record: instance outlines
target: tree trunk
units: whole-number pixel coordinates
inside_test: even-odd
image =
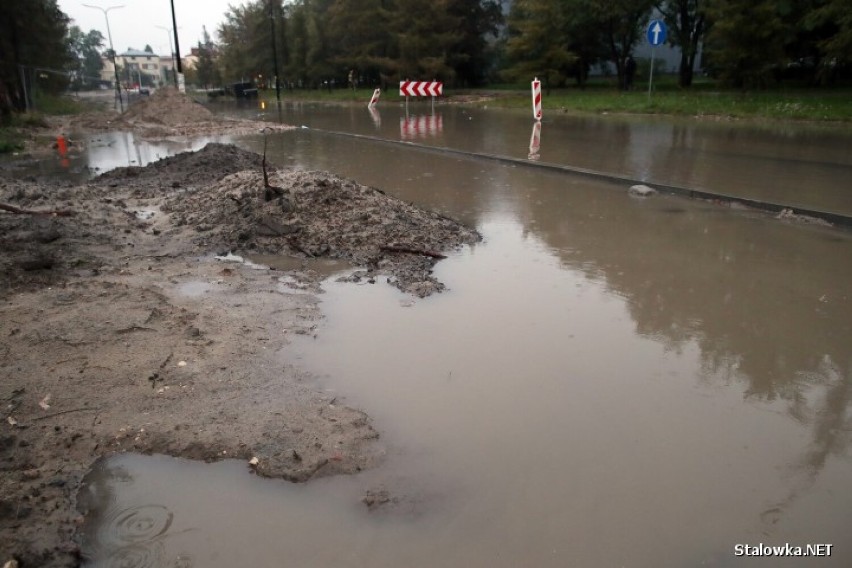
[[[682,88],[686,88],[691,86],[693,78],[693,72],[694,56],[690,56],[684,51],[682,51],[679,72],[679,86]]]

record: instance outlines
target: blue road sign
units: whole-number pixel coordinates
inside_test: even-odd
[[[667,35],[667,29],[665,24],[662,20],[656,19],[650,22],[647,29],[647,37],[648,41],[651,46],[657,46],[662,44],[665,42]]]

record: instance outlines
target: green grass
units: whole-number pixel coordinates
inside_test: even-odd
[[[762,120],[819,121],[852,122],[852,88],[782,88],[760,91],[721,90],[713,80],[698,76],[690,89],[679,89],[674,76],[664,75],[654,79],[654,90],[649,98],[647,90],[647,80],[637,82],[634,90],[626,92],[615,89],[615,79],[597,77],[591,80],[583,90],[575,86],[543,92],[543,110],[573,113],[621,113],[666,115],[699,117],[714,116]],[[503,108],[526,108],[530,106],[530,84],[515,85],[497,84],[483,89],[461,90],[445,87],[445,96],[450,100],[457,95],[483,95],[488,97],[488,102],[468,103]],[[304,101],[367,104],[373,89],[336,89],[330,92],[326,90],[281,90],[282,101]],[[382,94],[382,101],[401,101],[395,88]],[[274,103],[276,98],[274,90],[261,91],[262,99]]]
[[[86,110],[83,104],[67,96],[59,95],[50,95],[42,93],[36,96],[34,103],[35,110],[30,112],[12,114],[9,123],[0,127],[0,154],[5,154],[24,150],[26,140],[33,139],[35,130],[50,127],[45,116],[76,114]]]
[[[63,115],[78,114],[84,111],[84,106],[76,100],[68,96],[60,95],[56,95],[40,93],[35,98],[34,107],[38,113],[46,115]]]
[[[674,91],[664,90],[655,91],[649,96],[646,90],[637,90],[626,92],[591,87],[584,90],[574,89],[553,90],[550,94],[543,93],[543,110],[561,110],[566,112],[656,114],[700,117],[705,116],[783,120],[852,121],[852,92],[807,90],[750,92],[697,90]],[[513,96],[501,97],[488,104],[508,108],[521,108],[530,106],[530,96],[525,93]]]
[[[10,153],[22,150],[24,148],[23,137],[18,129],[7,127],[0,127],[0,154]]]

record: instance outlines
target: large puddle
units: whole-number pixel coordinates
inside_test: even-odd
[[[852,558],[847,542],[852,519],[852,465],[849,454],[852,385],[852,236],[847,232],[780,221],[771,217],[678,198],[631,199],[622,188],[573,177],[307,133],[271,139],[276,161],[314,169],[329,169],[478,226],[486,240],[439,263],[436,273],[451,289],[430,299],[413,301],[387,285],[326,283],[318,338],[297,342],[279,356],[321,376],[322,386],[369,413],[389,450],[383,466],[356,476],[321,480],[300,486],[254,478],[243,463],[199,464],[157,457],[123,456],[98,465],[81,497],[97,511],[88,521],[86,548],[94,566],[488,566],[802,566],[802,559],[735,558],[735,545],[834,543],[832,557],[819,559],[819,566],[849,566]],[[359,500],[378,487],[397,501],[371,512]],[[138,539],[122,537],[122,523],[144,529]]]
[[[539,127],[534,124],[528,111],[515,111],[413,103],[407,108],[388,95],[372,113],[363,106],[328,106],[305,104],[284,104],[281,115],[283,122],[321,130],[347,132],[399,141],[564,165],[625,176],[652,183],[667,184],[787,205],[852,215],[852,130],[845,126],[810,123],[743,122],[724,120],[638,116],[573,116],[558,112],[548,112]],[[242,110],[242,116],[252,116],[257,110]],[[270,112],[268,118],[274,119],[278,114]]]

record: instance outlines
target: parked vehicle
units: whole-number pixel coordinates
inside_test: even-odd
[[[249,99],[258,98],[258,89],[250,82],[238,82],[232,84],[229,89],[236,98],[242,98]]]

